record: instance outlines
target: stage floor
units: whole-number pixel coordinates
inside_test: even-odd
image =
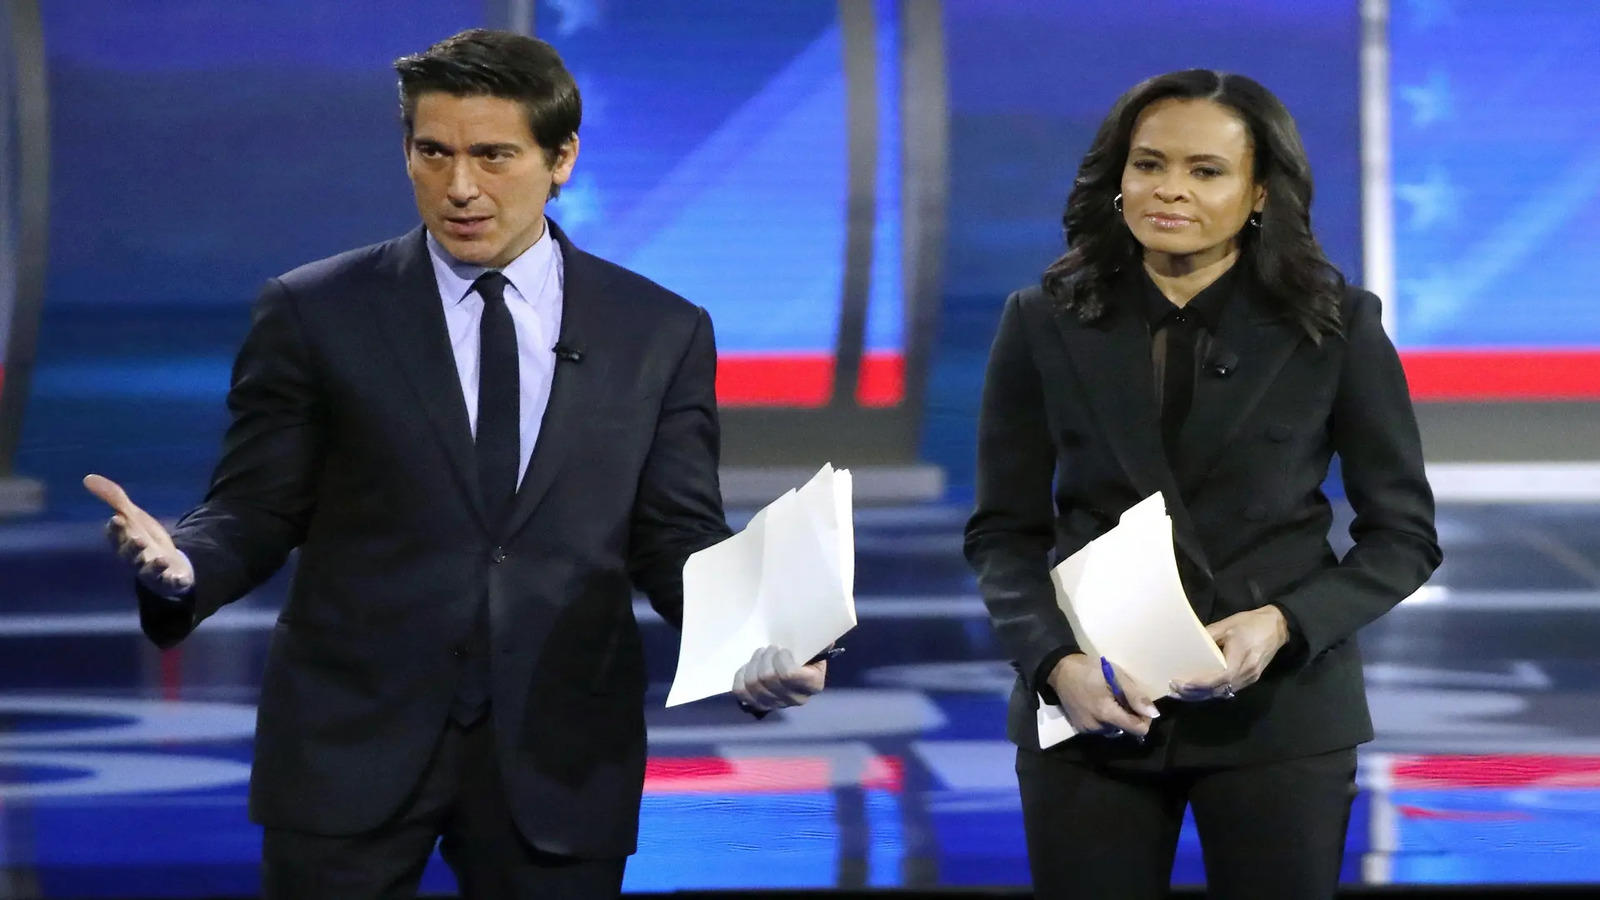
[[[652,750],[639,853],[628,866],[626,889],[1024,886],[1027,874],[1012,751],[1001,735],[1010,668],[1001,661],[960,551],[961,507],[859,510],[859,626],[832,671],[830,689],[810,705],[754,723],[719,700],[670,711],[661,708],[674,656],[674,634],[640,606],[653,680],[649,714]],[[1443,508],[1439,520],[1448,559],[1430,586],[1361,635],[1379,741],[1365,747],[1344,876],[1352,884],[1600,882],[1600,508],[1547,505]],[[178,651],[160,654],[139,636],[126,581],[104,550],[97,522],[5,524],[0,535],[0,897],[64,897],[248,895],[256,889],[259,833],[244,814],[254,697],[284,578],[212,619]],[[1197,839],[1186,827],[1173,880],[1193,884],[1202,878]],[[435,860],[424,887],[448,891],[449,873]]]

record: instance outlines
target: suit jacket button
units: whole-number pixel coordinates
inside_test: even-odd
[[[496,564],[502,563],[506,559],[507,555],[506,551],[501,547],[495,547],[491,553],[491,561]]]
[[[466,655],[466,649],[464,644],[458,644],[451,647],[450,651],[452,655],[457,658],[464,658]]]

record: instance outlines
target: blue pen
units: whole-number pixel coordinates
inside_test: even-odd
[[[1107,658],[1102,656],[1100,661],[1103,677],[1117,703],[1129,712],[1133,711],[1117,681],[1114,668]]]
[[[820,652],[808,661],[807,665],[809,665],[826,660],[830,660],[844,653],[846,649],[841,646],[832,645]]]
[[[1111,692],[1115,701],[1123,708],[1131,713],[1134,712],[1117,681],[1114,668],[1107,658],[1102,656],[1100,660],[1103,677]],[[1139,745],[1144,745],[1147,739],[1145,735],[1135,734],[1131,735]],[[1122,734],[1119,729],[1118,734]]]

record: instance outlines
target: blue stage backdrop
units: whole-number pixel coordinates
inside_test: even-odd
[[[922,414],[921,455],[944,466],[957,487],[970,482],[974,420],[984,354],[1004,295],[1035,278],[1060,247],[1059,217],[1076,163],[1109,103],[1136,80],[1177,67],[1209,66],[1251,74],[1280,93],[1297,115],[1318,176],[1317,227],[1330,254],[1350,274],[1358,271],[1357,13],[1352,3],[1225,0],[1199,8],[1174,0],[1139,5],[953,1],[943,5],[949,127],[947,242],[942,249],[944,289],[909,290],[907,250],[919,225],[907,196],[928,186],[905,176],[905,70],[904,5],[874,0],[870,190],[853,203],[848,189],[848,35],[837,4],[568,2],[538,5],[535,30],[566,54],[587,96],[583,153],[574,185],[552,208],[585,246],[612,256],[713,309],[723,352],[723,396],[732,413],[808,413],[831,387],[852,229],[868,236],[857,382],[834,393],[858,419],[754,420],[730,432],[860,441],[866,416],[900,414],[899,428]],[[307,260],[402,232],[416,221],[402,167],[391,60],[463,27],[484,24],[484,4],[465,0],[396,7],[376,0],[310,4],[280,0],[225,6],[199,0],[139,4],[78,0],[43,4],[55,123],[50,275],[36,384],[18,467],[47,476],[57,501],[71,497],[82,468],[105,468],[144,487],[157,507],[174,512],[198,494],[215,451],[229,364],[261,280]],[[915,392],[916,309],[941,308],[925,394]],[[918,452],[914,440],[883,456]]]
[[[1475,0],[1399,0],[1392,5],[1389,35],[1396,300],[1394,324],[1416,397],[1443,400],[1600,400],[1600,311],[1592,285],[1594,231],[1582,219],[1600,197],[1600,75],[1600,17],[1592,0]]]
[[[642,272],[709,309],[716,325],[720,355],[719,392],[724,406],[821,406],[832,398],[834,353],[839,339],[850,204],[845,37],[833,3],[751,4],[733,14],[725,1],[668,2],[544,3],[536,15],[536,32],[559,47],[585,93],[584,148],[572,187],[558,200],[553,212],[584,247]],[[901,271],[896,3],[876,3],[878,148],[873,197],[871,277],[867,309],[862,400],[872,406],[893,406],[903,399],[905,324]]]
[[[946,288],[935,367],[930,375],[924,446],[927,456],[945,465],[956,489],[970,488],[976,415],[983,364],[1006,293],[1037,281],[1042,269],[1062,250],[1060,219],[1077,165],[1103,117],[1119,94],[1144,78],[1176,69],[1204,67],[1250,75],[1278,94],[1297,119],[1316,177],[1313,223],[1327,253],[1352,280],[1360,280],[1359,15],[1353,0],[1214,0],[1200,5],[1182,0],[1153,0],[1136,4],[946,0],[951,122],[951,183]]]

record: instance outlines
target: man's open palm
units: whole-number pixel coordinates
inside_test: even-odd
[[[176,548],[167,530],[152,516],[131,501],[120,485],[100,475],[90,474],[83,479],[84,487],[110,506],[114,513],[107,523],[106,532],[117,555],[135,568],[139,580],[147,588],[157,593],[172,596],[186,592],[193,586],[194,574],[192,566],[186,556]]]

